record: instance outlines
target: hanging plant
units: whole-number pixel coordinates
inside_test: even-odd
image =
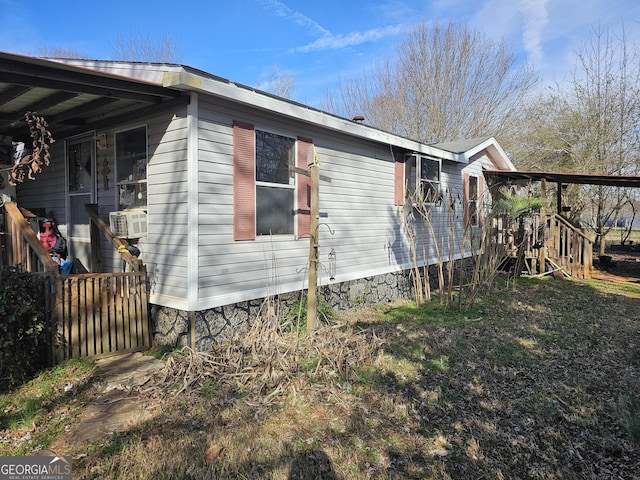
[[[55,142],[49,130],[47,129],[48,125],[45,119],[33,112],[26,112],[25,117],[32,142],[32,153],[25,156],[11,168],[9,175],[9,185],[16,185],[19,183],[23,183],[26,179],[35,180],[35,175],[42,171],[42,166],[50,166],[50,157],[49,148],[51,144]]]

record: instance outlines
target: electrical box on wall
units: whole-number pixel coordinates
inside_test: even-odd
[[[116,236],[120,238],[139,238],[147,236],[147,213],[143,210],[124,210],[109,213],[110,228],[114,234]]]

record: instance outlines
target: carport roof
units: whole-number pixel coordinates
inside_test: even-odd
[[[485,170],[484,173],[487,178],[492,178],[514,182],[531,181],[539,181],[543,179],[549,182],[553,182],[563,184],[584,184],[623,187],[632,187],[636,188],[640,187],[640,176],[626,175],[612,175],[594,174],[536,171],[514,171],[492,170]]]

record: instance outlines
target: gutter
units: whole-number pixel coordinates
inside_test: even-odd
[[[457,155],[426,144],[411,140],[339,117],[319,110],[248,87],[228,81],[206,77],[189,72],[183,68],[178,71],[164,71],[162,85],[167,88],[198,92],[223,98],[227,100],[299,120],[312,125],[364,139],[405,149],[409,151],[435,156],[458,163],[466,163],[465,159]]]

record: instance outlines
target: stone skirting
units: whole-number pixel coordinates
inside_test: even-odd
[[[214,308],[204,311],[188,312],[155,305],[151,305],[151,317],[153,325],[153,341],[155,345],[188,346],[193,347],[192,343],[195,337],[195,349],[199,351],[208,350],[212,345],[226,341],[247,331],[253,319],[257,318],[267,308],[273,308],[280,318],[286,318],[290,310],[299,306],[302,292],[292,292],[278,295],[268,299],[262,298]],[[325,302],[335,313],[357,310],[379,304],[412,297],[414,289],[411,272],[407,270],[338,283],[320,286],[318,292],[320,302]],[[437,268],[432,265],[429,269],[430,283],[434,289],[437,285]]]

